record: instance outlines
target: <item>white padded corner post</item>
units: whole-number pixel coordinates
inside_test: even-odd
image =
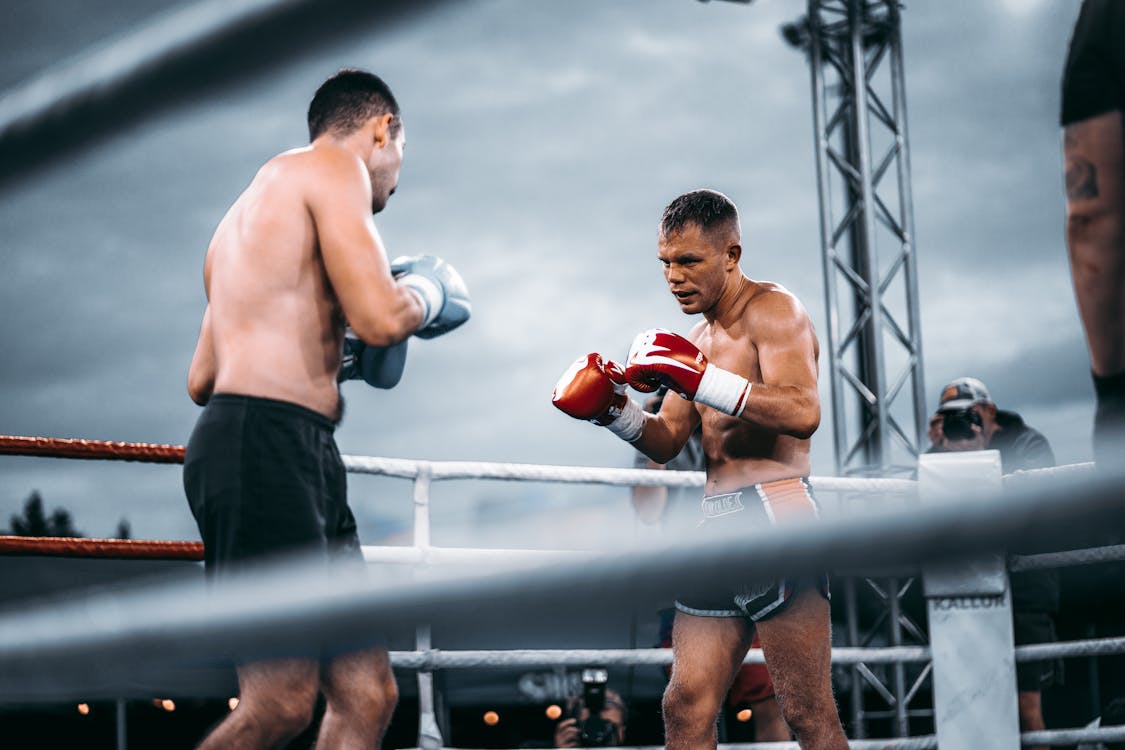
[[[1010,591],[1004,558],[1000,553],[951,563],[927,566],[923,573],[933,659],[935,717],[938,745],[944,750],[978,750],[982,748],[1020,748]],[[925,505],[947,502],[970,495],[1000,497],[1003,491],[1000,457],[998,451],[979,451],[921,455],[918,468],[919,496]]]

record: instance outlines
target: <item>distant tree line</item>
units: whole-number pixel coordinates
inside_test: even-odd
[[[25,501],[22,513],[10,515],[10,529],[0,531],[2,534],[21,536],[48,537],[83,537],[84,533],[74,528],[72,517],[68,511],[60,507],[53,510],[49,516],[45,513],[42,495],[34,489]],[[122,518],[119,522],[113,538],[124,539],[131,539],[131,528],[127,519]]]

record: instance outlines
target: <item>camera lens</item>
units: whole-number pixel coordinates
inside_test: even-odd
[[[614,746],[616,742],[616,727],[613,723],[593,714],[580,727],[582,747],[601,747]]]
[[[970,407],[962,409],[952,410],[944,413],[942,424],[942,433],[947,440],[972,440],[976,434],[973,428],[974,424],[978,428],[982,428],[982,422],[978,413]]]

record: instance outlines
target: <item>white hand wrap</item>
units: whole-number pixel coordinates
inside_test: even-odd
[[[400,277],[399,281],[417,295],[424,308],[424,320],[420,328],[424,328],[434,321],[443,308],[445,296],[440,286],[431,279],[419,274],[407,274]]]
[[[606,428],[627,442],[632,443],[639,439],[643,430],[645,418],[643,410],[631,399],[627,399],[620,415],[607,425]]]
[[[707,364],[693,400],[734,416],[739,416],[745,407],[750,393],[752,384],[747,379],[711,364]]]

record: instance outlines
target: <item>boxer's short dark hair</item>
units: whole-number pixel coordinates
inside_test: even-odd
[[[664,211],[661,219],[660,228],[661,235],[666,237],[681,232],[687,225],[695,224],[705,231],[726,226],[732,222],[736,227],[738,223],[738,212],[734,203],[725,195],[717,191],[705,189],[701,189],[682,194],[671,202]]]
[[[398,104],[388,85],[376,75],[359,69],[343,69],[326,80],[315,93],[308,109],[308,124],[310,141],[329,131],[336,131],[345,135],[354,131],[370,118],[389,113],[394,116],[391,135],[395,136],[401,126],[401,121]]]

